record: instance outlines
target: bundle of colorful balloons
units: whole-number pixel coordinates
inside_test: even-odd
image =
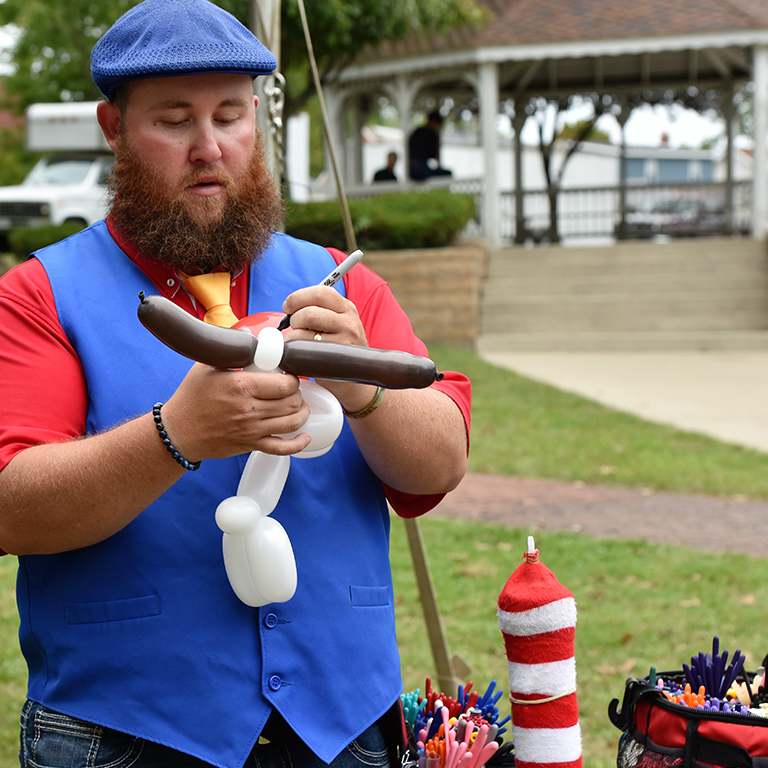
[[[510,719],[510,715],[500,721],[497,703],[504,692],[496,689],[496,680],[492,681],[483,695],[473,690],[473,682],[458,686],[457,698],[432,690],[431,679],[427,678],[424,696],[419,689],[401,695],[406,721],[416,738],[419,768],[480,768],[485,765],[500,768],[514,765],[514,747],[512,742],[504,743],[502,736],[507,730],[504,726]]]

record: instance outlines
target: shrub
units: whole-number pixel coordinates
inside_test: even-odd
[[[472,195],[451,193],[447,189],[378,195],[367,199],[353,199],[349,201],[350,213],[359,247],[364,250],[385,250],[444,247],[452,244],[458,234],[475,214],[475,203]],[[346,249],[346,239],[339,203],[334,200],[314,203],[289,204],[286,219],[286,232],[291,235],[323,245]]]
[[[67,223],[60,225],[47,225],[36,227],[19,228],[11,231],[7,236],[9,247],[12,253],[18,257],[24,259],[31,253],[68,237],[84,228],[82,224]]]

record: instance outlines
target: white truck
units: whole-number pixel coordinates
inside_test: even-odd
[[[106,181],[114,159],[98,124],[96,116],[96,102],[74,103],[40,103],[31,105],[26,111],[26,148],[31,151],[49,153],[38,162],[20,185],[0,187],[0,237],[15,228],[40,226],[47,224],[57,225],[67,222],[89,225],[106,215],[107,193]]]

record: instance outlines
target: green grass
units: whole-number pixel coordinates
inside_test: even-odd
[[[679,669],[700,651],[710,651],[714,634],[720,636],[721,646],[732,653],[739,647],[748,657],[747,667],[754,671],[768,650],[764,632],[763,607],[768,600],[768,561],[740,556],[704,554],[679,547],[664,547],[636,541],[597,540],[572,533],[538,532],[535,539],[543,561],[575,596],[578,614],[575,642],[579,705],[585,767],[610,768],[616,765],[619,731],[611,724],[606,711],[612,698],[622,699],[626,677],[647,675],[652,664],[660,670]],[[506,654],[496,615],[497,599],[508,578],[519,565],[530,532],[495,525],[427,516],[420,521],[450,652],[460,652],[474,669],[471,678],[481,693],[494,678],[505,692],[498,705],[502,715],[509,714]],[[405,690],[424,689],[427,675],[436,678],[402,522],[393,518],[391,555],[395,585],[398,638],[402,657]]]
[[[18,628],[19,624],[15,598],[15,578],[17,561],[15,557],[8,556],[0,558],[0,765],[7,766],[18,765],[19,723],[19,716],[26,692],[26,666],[21,656],[18,641]]]
[[[713,634],[719,634],[722,648],[744,651],[754,669],[768,650],[763,631],[762,606],[768,604],[768,560],[708,553],[631,541],[595,540],[579,534],[538,532],[536,541],[544,562],[575,595],[580,616],[575,636],[585,766],[603,768],[615,766],[618,732],[608,721],[607,708],[612,698],[622,698],[625,677],[646,675],[652,664],[659,668],[678,668],[701,650],[709,650]],[[717,495],[768,498],[768,455],[642,421],[484,363],[470,352],[436,347],[429,351],[440,369],[463,370],[473,379],[472,471]],[[525,548],[528,531],[430,516],[420,521],[450,648],[471,662],[475,684],[483,690],[495,678],[508,693],[506,658],[495,612],[498,596]],[[19,655],[14,597],[15,557],[0,558],[0,766],[17,762],[18,714],[25,692],[24,666]],[[436,677],[402,524],[395,518],[392,533],[392,558],[405,690],[423,689],[426,676]]]
[[[600,405],[592,401],[525,378],[485,362],[469,351],[434,346],[429,352],[440,370],[458,370],[468,374],[473,384],[470,472],[544,478],[688,493],[768,499],[768,455],[755,450],[722,443],[712,438],[645,421]]]

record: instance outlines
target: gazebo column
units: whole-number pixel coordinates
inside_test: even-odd
[[[627,191],[626,178],[627,149],[625,127],[633,107],[626,104],[622,104],[620,113],[616,116],[621,132],[620,161],[619,170],[619,198],[618,202],[619,214],[619,220],[618,239],[623,240],[627,239],[627,225],[626,216],[627,212],[626,195]]]
[[[498,64],[491,62],[486,62],[479,65],[479,99],[482,141],[484,160],[484,188],[482,206],[482,228],[486,238],[493,246],[501,245],[499,221],[499,190],[497,169],[498,155],[498,140],[496,126],[499,101],[499,85]]]
[[[733,91],[731,87],[723,88],[723,97],[722,112],[725,124],[726,136],[726,173],[724,203],[725,213],[724,234],[732,236],[734,229],[734,197],[733,174],[733,149],[734,123],[736,112],[733,97]]]
[[[526,232],[524,210],[523,165],[523,154],[522,131],[528,116],[525,111],[525,100],[517,97],[514,102],[514,115],[512,122],[514,133],[514,166],[515,191],[514,195],[515,211],[515,230],[514,243],[520,245],[524,244]]]
[[[407,183],[410,179],[408,170],[409,166],[408,144],[414,100],[421,86],[421,81],[415,82],[401,75],[397,77],[393,85],[385,88],[386,93],[397,109],[402,133],[402,142],[398,154],[403,162],[403,173],[402,180]]]
[[[754,99],[754,159],[752,209],[752,234],[755,239],[763,239],[766,232],[766,200],[768,196],[768,189],[766,179],[766,136],[768,132],[768,46],[756,44],[753,48],[753,79],[755,84]]]
[[[344,151],[346,143],[346,129],[344,117],[344,103],[345,95],[342,90],[328,88],[323,90],[329,126],[332,137],[324,136],[325,158],[325,165],[329,178],[329,191],[338,192],[334,173],[329,142],[333,141],[333,153],[339,165],[339,174],[343,184],[346,178],[346,152]]]
[[[358,95],[351,101],[352,109],[352,136],[344,142],[346,159],[345,164],[346,173],[344,182],[349,185],[360,185],[364,184],[363,173],[362,131],[367,118],[367,111],[364,104],[364,99],[363,95]]]

